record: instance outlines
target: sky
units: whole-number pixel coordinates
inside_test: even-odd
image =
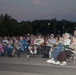
[[[39,20],[49,19],[56,18],[58,20],[66,19],[67,20],[76,22],[76,0],[0,0],[0,14],[5,14],[6,13],[11,16],[15,19],[19,21],[27,21],[30,20],[28,21]]]

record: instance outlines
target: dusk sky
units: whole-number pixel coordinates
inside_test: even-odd
[[[0,0],[0,14],[4,14],[7,13],[7,14],[12,16],[14,18],[19,21],[25,21],[29,20],[32,21],[36,19],[39,20],[44,19],[42,20],[47,19],[57,18],[57,20],[65,19],[68,20],[76,22],[76,0]]]

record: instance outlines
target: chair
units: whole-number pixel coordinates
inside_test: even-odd
[[[28,55],[27,54],[27,48],[23,49],[19,48],[21,49],[16,50],[17,55],[18,53],[18,57],[19,57],[24,54]]]
[[[43,56],[43,58],[49,58],[49,51],[50,47],[48,46],[42,46],[41,49],[41,53]]]
[[[75,64],[76,62],[76,54],[71,54],[70,57],[70,62],[73,58],[73,64]]]

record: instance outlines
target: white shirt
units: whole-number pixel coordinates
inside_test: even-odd
[[[43,43],[44,43],[44,39],[40,38],[38,38],[34,40],[34,44],[39,45]]]
[[[71,41],[70,39],[64,39],[63,44],[64,45],[70,45]]]
[[[53,45],[52,44],[56,44],[56,40],[54,38],[52,39],[48,39],[47,42],[47,46],[49,46],[53,47]],[[51,44],[49,43],[53,43]]]
[[[10,42],[7,40],[3,40],[3,44],[4,42],[8,44]]]

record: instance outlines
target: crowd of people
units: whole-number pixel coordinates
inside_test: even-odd
[[[67,33],[62,34],[62,36],[59,35],[55,36],[54,34],[50,34],[50,36],[43,36],[40,34],[36,35],[30,34],[32,35],[28,34],[27,36],[22,36],[16,37],[12,36],[14,37],[0,37],[0,55],[2,56],[15,57],[15,53],[17,53],[19,58],[20,56],[20,54],[24,51],[28,52],[26,53],[30,55],[35,55],[40,53],[41,52],[42,57],[45,57],[43,58],[47,57],[50,59],[45,62],[57,65],[64,65],[68,64],[66,62],[67,56],[70,56],[72,54],[76,54],[76,31],[75,29],[73,34],[75,35],[69,35],[71,34]]]

